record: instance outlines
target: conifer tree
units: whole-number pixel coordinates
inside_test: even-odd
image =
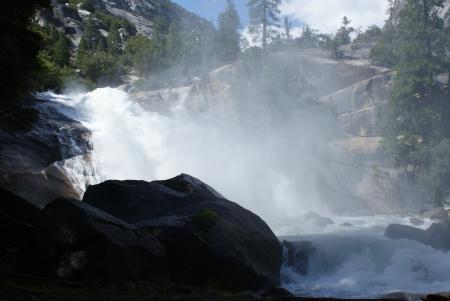
[[[220,60],[224,62],[230,62],[236,59],[240,51],[240,36],[239,29],[241,25],[238,13],[235,7],[235,4],[233,0],[227,0],[227,6],[224,12],[219,15],[218,22],[218,31],[216,39],[218,50],[218,55]]]
[[[275,31],[271,30],[273,26],[278,26],[280,12],[279,7],[281,3],[281,0],[248,0],[247,5],[249,9],[250,22],[249,29],[250,34],[252,35],[255,41],[261,38],[262,42],[262,46],[264,51],[266,50],[268,42]]]
[[[58,66],[62,67],[68,64],[70,59],[70,46],[69,42],[65,36],[64,32],[59,32],[58,35],[54,50],[54,61]]]
[[[448,98],[441,95],[442,90],[437,85],[435,80],[436,76],[445,70],[446,56],[445,52],[446,42],[443,19],[439,17],[437,8],[442,5],[443,0],[409,0],[400,14],[399,22],[396,28],[396,35],[395,50],[397,57],[397,62],[394,68],[396,72],[391,99],[385,109],[384,148],[393,164],[404,167],[406,172],[409,166],[410,171],[405,173],[405,179],[409,181],[408,174],[414,179],[417,174],[425,172],[431,164],[429,153],[445,136],[449,136],[448,125],[450,121],[450,110]]]

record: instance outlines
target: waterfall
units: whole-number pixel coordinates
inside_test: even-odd
[[[244,119],[235,118],[213,108],[204,114],[190,110],[193,100],[188,88],[180,89],[178,99],[162,99],[170,109],[163,112],[148,109],[145,100],[135,101],[127,92],[113,88],[101,88],[91,92],[60,96],[48,94],[48,98],[64,105],[61,110],[80,122],[92,131],[91,140],[93,151],[89,160],[92,168],[86,168],[86,158],[79,157],[66,161],[63,167],[81,193],[86,185],[109,179],[134,179],[150,181],[169,178],[181,173],[188,173],[206,182],[226,197],[261,216],[278,235],[292,235],[289,241],[308,241],[315,250],[308,258],[308,271],[304,274],[299,273],[285,262],[282,269],[283,286],[301,295],[345,298],[374,297],[393,292],[425,293],[442,291],[450,287],[450,253],[441,252],[415,242],[402,240],[396,241],[385,238],[382,234],[389,223],[411,224],[408,215],[377,216],[371,215],[355,217],[347,216],[334,216],[323,224],[309,224],[305,214],[312,211],[325,215],[331,212],[320,193],[328,171],[321,162],[318,131],[324,131],[314,114],[290,112],[290,116],[276,122],[267,116],[264,110],[245,111]],[[337,194],[331,199],[338,207],[346,203]],[[424,220],[423,228],[431,224],[432,220]]]
[[[186,102],[196,101],[188,98],[189,89],[181,89],[178,99],[171,102],[169,112],[148,111],[143,103],[133,100],[125,91],[114,88],[101,88],[88,93],[59,96],[53,95],[53,99],[75,109],[65,113],[83,124],[92,131],[93,161],[101,179],[127,179],[152,180],[169,178],[181,173],[192,174],[215,188],[227,197],[258,214],[273,225],[287,217],[295,217],[310,211],[327,212],[326,206],[319,201],[319,184],[313,175],[315,160],[306,159],[305,152],[312,151],[305,147],[308,136],[297,139],[293,136],[302,124],[293,127],[290,131],[292,121],[278,128],[271,128],[261,120],[247,120],[243,123],[223,114],[219,111],[212,110],[205,114],[186,109]]]

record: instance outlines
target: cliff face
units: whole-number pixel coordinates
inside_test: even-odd
[[[212,34],[215,30],[213,24],[198,16],[190,12],[178,5],[169,1],[153,0],[89,0],[90,6],[97,11],[107,15],[124,19],[130,22],[135,28],[138,34],[144,35],[148,37],[154,37],[156,18],[167,27],[173,22],[184,31],[200,35],[205,34]],[[83,21],[93,16],[92,12],[85,9],[81,3],[75,6],[71,5],[65,0],[51,0],[51,10],[43,13],[38,16],[38,20],[41,25],[49,22],[64,30],[64,31],[72,41],[73,45],[77,47],[83,33]],[[104,35],[107,35],[107,28],[99,22],[97,22],[99,31]]]

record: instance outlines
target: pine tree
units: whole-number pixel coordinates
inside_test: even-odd
[[[65,36],[64,32],[59,32],[57,40],[55,46],[54,51],[54,55],[53,57],[54,63],[61,67],[62,67],[68,64],[70,59],[70,46],[69,42]]]
[[[239,29],[241,25],[238,13],[233,0],[227,0],[227,6],[224,12],[221,13],[218,18],[218,30],[216,39],[218,54],[220,60],[227,63],[232,61],[236,59],[240,51],[240,36]]]
[[[345,16],[344,16],[342,21],[342,25],[339,29],[337,33],[336,32],[335,41],[336,47],[351,43],[351,35],[355,30],[354,28],[349,26],[352,22]]]
[[[291,39],[291,23],[289,21],[288,17],[286,16],[284,20],[285,37],[287,42],[287,44],[289,44]]]
[[[254,40],[262,39],[262,46],[264,51],[266,50],[268,42],[273,33],[272,26],[278,26],[280,12],[279,7],[281,3],[281,0],[248,0],[247,5],[249,9],[250,22],[249,29],[250,34],[253,36]]]
[[[111,24],[108,36],[107,37],[107,47],[108,51],[114,55],[119,55],[122,51],[122,44],[121,46],[122,40],[119,32],[120,26],[120,25],[118,21],[113,21]]]
[[[385,109],[384,148],[393,164],[405,167],[405,172],[409,168],[413,180],[417,174],[426,172],[431,164],[429,153],[445,136],[449,136],[448,129],[448,122],[450,122],[450,112],[448,96],[444,97],[440,95],[442,91],[437,85],[435,81],[436,76],[445,70],[445,57],[446,40],[443,20],[439,16],[436,8],[442,5],[443,0],[409,0],[400,14],[399,22],[396,29],[396,35],[395,50],[397,54],[397,62],[394,68],[396,72],[391,99]],[[404,177],[409,181],[407,172]]]

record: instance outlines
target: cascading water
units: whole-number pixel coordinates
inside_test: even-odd
[[[270,120],[265,120],[263,111],[252,112],[244,124],[212,110],[206,114],[196,114],[183,107],[190,89],[182,89],[180,98],[172,103],[169,114],[147,111],[120,89],[102,88],[89,93],[62,97],[48,94],[48,98],[75,109],[64,111],[81,122],[92,131],[92,142],[94,149],[92,157],[95,166],[88,176],[97,179],[136,179],[151,180],[168,178],[183,172],[194,175],[212,186],[229,198],[263,217],[278,235],[300,235],[290,239],[310,241],[316,250],[308,259],[309,265],[308,274],[300,275],[285,264],[282,270],[284,286],[301,295],[337,297],[372,297],[396,291],[415,293],[437,292],[450,289],[450,253],[441,252],[415,242],[403,240],[396,241],[385,238],[383,232],[387,225],[392,222],[409,224],[409,216],[336,217],[328,224],[309,227],[302,217],[306,212],[315,211],[325,215],[329,214],[326,204],[320,201],[320,183],[315,176],[315,172],[323,168],[311,155],[318,152],[314,145],[316,129],[307,127],[316,116],[299,115],[292,119],[285,119],[282,126],[273,126]],[[79,182],[85,175],[73,178]],[[426,220],[422,227],[428,226],[431,222]],[[70,169],[76,173],[77,167]]]

